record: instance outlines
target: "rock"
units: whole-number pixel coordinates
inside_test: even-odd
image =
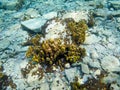
[[[5,52],[3,52],[0,56],[1,59],[5,59],[9,57],[9,55]]]
[[[25,79],[23,78],[24,79],[18,78],[20,79],[14,79],[14,82],[17,86],[16,90],[17,89],[18,90],[22,89],[20,90],[25,90],[23,89],[28,90],[27,88],[28,86],[26,83]],[[28,89],[31,90],[31,88]],[[8,88],[8,90],[9,90],[9,89]]]
[[[116,22],[120,23],[120,17],[119,17],[115,19],[118,21]]]
[[[107,83],[111,83],[116,82],[119,86],[120,84],[120,75],[114,73],[110,73],[105,77],[103,78],[103,82]]]
[[[33,69],[31,69],[31,70],[28,74],[26,80],[31,86],[34,85],[36,85],[39,80],[39,76],[37,75],[33,75],[33,72],[36,72],[38,68],[38,66]]]
[[[92,34],[94,35],[91,35],[87,36],[85,41],[84,44],[93,44],[98,42],[102,39],[101,38],[96,36],[97,35]]]
[[[34,18],[36,19],[32,19],[25,21],[21,22],[21,24],[24,29],[29,30],[32,32],[38,33],[36,32],[41,32],[41,28],[46,22],[46,20],[41,18]]]
[[[91,58],[93,59],[97,59],[99,57],[97,51],[92,51],[91,54]]]
[[[113,31],[114,30],[115,32],[116,28],[116,21],[115,20],[111,21],[113,20],[106,20],[105,22],[104,20],[103,26],[106,31],[108,30],[111,31],[109,30]],[[111,28],[111,26],[112,26],[112,27]],[[104,31],[103,30],[103,32],[104,32]],[[109,34],[109,33],[108,32],[108,34]]]
[[[57,76],[53,81],[50,87],[52,88],[49,90],[64,90],[68,89],[67,84],[64,82],[63,82],[61,78]],[[43,87],[43,90],[47,90],[49,89],[44,89]]]
[[[98,68],[94,73],[94,75],[100,75],[101,73],[101,72]]]
[[[32,90],[36,88],[30,87],[26,87],[25,90]],[[39,89],[38,88],[38,90],[39,90]]]
[[[57,0],[54,1],[55,0],[53,0],[54,3],[55,4],[59,4],[60,5],[66,2],[65,0],[59,0],[61,1]],[[67,0],[68,2],[72,0]]]
[[[79,76],[80,74],[80,73],[77,67],[73,67],[75,68],[65,69],[65,71],[66,79],[70,82],[72,82],[74,80],[75,76],[76,76],[81,77]]]
[[[116,37],[112,36],[111,36],[109,37],[108,38],[108,43],[107,44],[111,44],[116,45],[114,44],[119,41],[118,40]],[[115,47],[114,45],[113,47]],[[110,42],[111,43],[109,43],[109,42]],[[109,46],[110,46],[111,45],[109,45]],[[111,48],[112,48],[112,47],[111,46]]]
[[[91,75],[87,75],[85,74],[82,79],[82,82],[84,83],[89,79],[87,78],[92,78]]]
[[[11,44],[10,46],[9,44],[9,51],[7,51],[7,54],[12,54],[10,55],[16,56],[13,54],[17,53],[15,54],[24,53],[28,50],[28,47],[22,47],[19,45],[17,45],[22,43],[18,41],[17,43],[17,39],[15,42],[14,40]],[[20,36],[19,38],[21,38]]]
[[[66,34],[65,29],[65,25],[63,25],[62,26],[61,21],[57,22],[55,20],[51,20],[53,21],[47,22],[48,25],[45,30],[46,35],[45,36],[45,40],[50,39],[60,38],[64,38]]]
[[[20,61],[16,59],[12,58],[10,58],[7,60],[6,61],[3,65],[4,71],[3,72],[7,75],[12,77],[12,79],[17,79],[15,78],[19,79],[22,78],[21,71],[20,66],[19,68],[20,64],[19,66],[20,62]]]
[[[5,49],[10,45],[10,41],[8,39],[4,38],[5,39],[0,40],[0,51],[4,50]]]
[[[89,69],[88,65],[85,64],[81,64],[81,71],[86,74],[89,74]]]
[[[42,83],[44,84],[40,84],[40,90],[50,90],[49,85],[48,83]],[[57,90],[56,88],[55,90]]]
[[[114,50],[116,48],[115,44],[111,43],[108,43],[107,46],[109,49]]]
[[[47,78],[45,78],[48,83],[52,83],[55,77],[55,74],[53,73],[48,73],[47,76]]]
[[[117,19],[116,17],[117,23],[117,25],[116,26],[118,31],[120,32],[120,17],[118,17]]]
[[[12,16],[16,19],[21,19],[22,15],[23,17],[23,12],[18,12],[16,13]]]
[[[116,49],[115,47],[113,55],[116,56],[120,61],[120,50],[119,43],[117,47],[116,45]]]
[[[20,63],[20,67],[21,69],[26,67],[28,63],[28,61],[24,60]]]
[[[68,63],[66,63],[65,66],[65,68],[70,68],[70,64]]]
[[[35,9],[33,8],[29,8],[29,10],[28,8],[24,14],[23,19],[23,20],[27,20],[40,17],[40,16],[39,12]]]
[[[112,56],[105,56],[101,61],[101,65],[104,70],[109,72],[116,71],[120,71],[120,62],[116,57]]]
[[[110,88],[112,88],[114,90],[120,90],[120,87],[116,84],[111,84]]]
[[[95,25],[100,26],[104,21],[104,18],[100,17],[96,17],[95,20]],[[95,31],[97,31],[97,29],[96,29],[92,30],[90,31],[92,32],[94,32],[99,33]],[[96,26],[93,27],[95,28]],[[92,29],[91,27],[90,29]]]
[[[91,70],[91,72],[90,72],[92,76],[92,77],[97,78],[99,75],[100,77],[101,72],[98,68],[97,70]]]
[[[44,14],[43,17],[44,18],[48,20],[53,18],[57,17],[57,12],[49,12],[51,13]]]
[[[120,26],[118,26],[117,29],[120,33]]]
[[[0,8],[5,9],[13,10],[17,4],[17,0],[10,0],[12,1],[7,0],[4,0],[0,1]]]
[[[15,37],[14,39],[10,37],[14,37],[16,36],[20,34],[18,33],[22,33],[24,35],[23,31],[24,32],[26,31],[20,30],[19,30],[21,26],[20,24],[14,24],[9,26],[9,30],[4,31],[3,33],[4,37],[9,37],[10,42],[11,41],[15,39]],[[19,39],[18,36],[17,39]]]
[[[6,4],[5,9],[14,10],[15,10],[16,6],[17,6],[18,2],[14,0],[15,1],[10,2]]]
[[[97,17],[105,17],[108,13],[104,13],[107,11],[108,12],[107,9],[98,9],[94,11],[94,16]]]
[[[18,10],[21,6],[22,8],[22,4],[24,3],[24,0],[3,0],[1,1],[0,2],[0,8],[3,9],[14,10]]]
[[[108,1],[109,5],[109,8],[114,8],[112,9],[119,10],[120,8],[120,1],[118,0],[110,0],[112,1]]]
[[[77,22],[81,20],[81,19],[85,19],[87,22],[88,18],[88,12],[86,11],[74,11],[76,12],[72,11],[74,12],[69,12],[63,15],[62,19],[71,18],[72,18]]]
[[[93,60],[89,57],[91,56],[87,56],[83,58],[83,63],[87,64]]]
[[[19,49],[16,49],[16,52],[19,53],[26,52],[28,49],[28,47],[21,47],[21,49],[19,45]],[[14,48],[14,50],[15,50],[15,49]]]
[[[3,19],[1,17],[0,20],[0,26],[3,22]],[[0,29],[0,31],[1,31],[1,30]]]
[[[116,17],[120,17],[120,12],[119,14],[120,10],[113,11],[109,11],[106,9],[98,9],[94,12],[94,16],[97,17],[105,17],[109,15]],[[106,12],[106,13],[105,14],[105,12]]]
[[[113,11],[112,10],[111,15],[115,17],[120,17],[120,12],[119,14],[120,10],[116,10],[118,11]]]
[[[112,34],[113,33],[109,31],[111,30],[102,30],[102,34],[105,36],[107,37],[105,38],[109,38]]]
[[[88,64],[91,66],[89,67],[96,68],[100,68],[101,67],[99,61],[90,61]]]

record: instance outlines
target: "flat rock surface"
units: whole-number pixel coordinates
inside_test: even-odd
[[[0,3],[0,8],[5,9],[11,10],[15,10],[19,9],[20,5],[22,6],[23,2],[22,0],[1,0]]]
[[[119,71],[120,67],[120,62],[116,57],[112,56],[108,56],[104,57],[101,61],[101,64],[103,69],[109,72],[112,71]]]
[[[5,49],[10,45],[10,41],[7,39],[4,39],[0,40],[0,51],[4,50]]]
[[[33,32],[41,32],[41,27],[45,24],[46,20],[41,18],[34,18],[36,19],[32,19],[25,21],[21,22],[21,24],[23,27],[24,28]]]
[[[85,64],[81,64],[81,71],[86,74],[89,74],[89,70],[88,65]]]

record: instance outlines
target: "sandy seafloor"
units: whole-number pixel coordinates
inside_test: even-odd
[[[80,84],[85,84],[89,78],[93,78],[97,79],[97,75],[100,75],[104,70],[107,74],[103,81],[110,84],[108,90],[120,90],[120,0],[10,0],[0,0],[0,85],[0,90],[57,90],[71,90],[70,82],[73,82],[75,77],[78,77]],[[28,63],[28,58],[26,58],[25,54],[29,46],[22,46],[22,43],[26,41],[29,37],[29,32],[40,32],[42,28],[40,28],[48,22],[46,21],[53,20],[48,23],[48,27],[44,28],[47,32],[45,40],[51,38],[59,37],[59,32],[62,32],[66,27],[57,21],[57,24],[53,18],[61,18],[59,19],[71,18],[75,20],[76,22],[82,19],[89,20],[90,11],[95,14],[93,18],[94,22],[94,26],[88,28],[86,32],[86,40],[81,46],[86,49],[86,56],[84,57],[82,62],[76,63],[72,65],[66,64],[66,67],[64,71],[59,71],[61,70],[54,68],[55,72],[51,73],[45,73],[42,79],[38,81],[38,76],[31,75],[31,73],[28,74],[27,77],[23,77],[20,69],[25,68]],[[9,82],[12,81],[13,86],[15,83],[15,88],[12,88],[10,84],[5,85],[5,83]],[[4,76],[9,77],[7,80],[7,78],[3,79]],[[96,90],[98,90],[96,86]],[[87,89],[90,90],[92,89]]]

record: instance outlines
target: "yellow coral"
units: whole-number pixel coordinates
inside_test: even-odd
[[[77,44],[80,44],[84,42],[85,40],[85,32],[88,28],[87,24],[86,24],[85,20],[82,20],[78,22],[76,22],[72,19],[70,19],[67,23],[66,21],[67,27],[70,31],[69,33],[71,34],[72,40],[74,42]]]
[[[0,72],[0,80],[4,75],[4,74]]]
[[[31,40],[32,44],[35,45],[39,45],[40,37],[42,37],[38,34],[33,38]]]
[[[28,57],[31,57],[32,59],[32,61],[37,62],[43,65],[44,67],[44,64],[48,67],[46,68],[50,67],[51,69],[52,65],[54,65],[58,66],[62,69],[64,69],[65,63],[69,63],[71,64],[76,62],[82,60],[82,59],[85,55],[85,49],[78,46],[78,44],[83,43],[85,39],[85,32],[87,29],[88,28],[84,20],[78,21],[80,22],[76,22],[73,20],[69,20],[71,21],[67,22],[67,28],[69,29],[67,33],[70,34],[73,42],[71,43],[65,43],[70,41],[67,41],[64,43],[63,44],[60,38],[53,39],[49,39],[45,41],[44,40],[41,44],[40,39],[41,36],[37,34],[35,37],[31,38],[31,40],[30,40],[32,44],[30,45],[33,45],[29,47],[26,53],[27,58]],[[66,36],[66,40],[68,40],[67,38]]]
[[[26,57],[30,57],[31,56],[33,51],[33,47],[31,46],[30,45],[26,53]]]
[[[38,62],[39,62],[39,56],[35,54],[32,59],[33,61]]]

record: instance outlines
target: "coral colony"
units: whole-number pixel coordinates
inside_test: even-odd
[[[87,26],[84,20],[78,21],[80,22],[75,22],[74,20],[71,19],[65,20],[67,27],[68,31],[67,32],[70,36],[71,34],[72,43],[65,43],[69,41],[65,41],[63,44],[60,38],[50,39],[46,40],[41,43],[40,40],[40,38],[41,36],[37,34],[35,37],[31,38],[31,40],[30,40],[32,45],[30,46],[29,47],[26,53],[26,57],[31,58],[32,61],[35,62],[39,63],[39,64],[44,66],[45,65],[50,68],[51,66],[51,69],[53,65],[59,66],[62,69],[64,69],[66,63],[70,63],[70,64],[74,63],[78,61],[81,61],[82,59],[85,55],[85,49],[80,47],[80,43],[81,45],[85,40],[85,31],[87,30]]]

